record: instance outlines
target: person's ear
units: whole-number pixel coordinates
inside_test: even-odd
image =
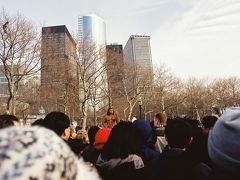
[[[68,128],[64,129],[63,135],[66,136],[67,134],[67,129]]]
[[[63,134],[61,136],[63,139],[68,140],[69,137],[68,137],[68,128],[64,129]],[[69,136],[70,136],[70,135]]]
[[[192,143],[193,137],[191,137],[188,143],[189,144],[191,144]]]
[[[168,143],[168,140],[166,136],[166,134],[164,134],[165,139]]]

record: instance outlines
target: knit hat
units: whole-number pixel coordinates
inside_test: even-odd
[[[98,150],[102,150],[104,146],[107,141],[111,131],[111,129],[107,128],[103,128],[99,130],[98,131],[95,136],[94,148],[96,148]]]
[[[68,179],[99,179],[97,173],[94,171],[81,160],[78,160],[76,156],[71,151],[65,142],[58,137],[53,131],[48,130],[44,128],[35,126],[36,127],[13,127],[4,129],[0,131],[0,165],[1,169],[0,174],[0,179],[10,180],[23,179],[46,179],[50,180],[59,179],[63,180]]]
[[[225,170],[239,176],[240,174],[240,139],[239,141],[240,133],[240,108],[238,107],[233,107],[224,112],[220,118],[218,120],[212,130],[210,130],[208,140],[208,149],[209,155],[211,159],[216,165]]]

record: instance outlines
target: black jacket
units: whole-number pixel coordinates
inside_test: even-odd
[[[160,178],[164,180],[179,180],[183,179],[186,180],[190,180],[194,179],[194,167],[192,167],[192,163],[188,161],[183,150],[179,149],[171,149],[167,148],[165,148],[162,154],[160,154],[159,158],[151,162],[150,167],[152,168],[154,175],[154,179],[160,179]]]
[[[89,145],[85,148],[84,149],[82,155],[83,159],[86,161],[91,163],[95,165],[95,164],[97,160],[99,155],[100,155],[100,151],[96,149],[91,145]]]

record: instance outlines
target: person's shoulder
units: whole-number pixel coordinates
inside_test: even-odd
[[[112,116],[113,115],[106,115],[105,118],[106,120],[110,120]]]

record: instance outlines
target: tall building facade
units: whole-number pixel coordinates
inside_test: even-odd
[[[120,117],[124,117],[124,109],[126,106],[126,100],[124,94],[124,86],[123,81],[124,71],[123,52],[123,50],[122,45],[115,44],[111,44],[106,46],[107,62],[107,70],[108,84],[109,94],[110,94],[109,98],[110,106],[117,110]]]
[[[77,65],[74,58],[76,51],[76,44],[65,25],[59,26],[42,27],[41,60],[41,79],[40,94],[41,104],[47,113],[53,111],[61,111],[67,113],[70,117],[74,118],[78,116],[79,98],[79,91],[78,76]]]
[[[154,81],[153,80],[153,69],[151,51],[150,40],[150,36],[132,35],[128,40],[124,48],[124,63],[129,66],[133,66],[132,67],[137,73],[137,77],[135,78],[141,78],[141,77],[150,82]]]
[[[90,44],[94,43],[98,46],[104,46],[105,48],[106,42],[106,28],[105,21],[100,17],[94,14],[88,14],[90,15],[85,15],[81,17],[78,18],[78,29],[79,39],[85,43],[90,43]]]

